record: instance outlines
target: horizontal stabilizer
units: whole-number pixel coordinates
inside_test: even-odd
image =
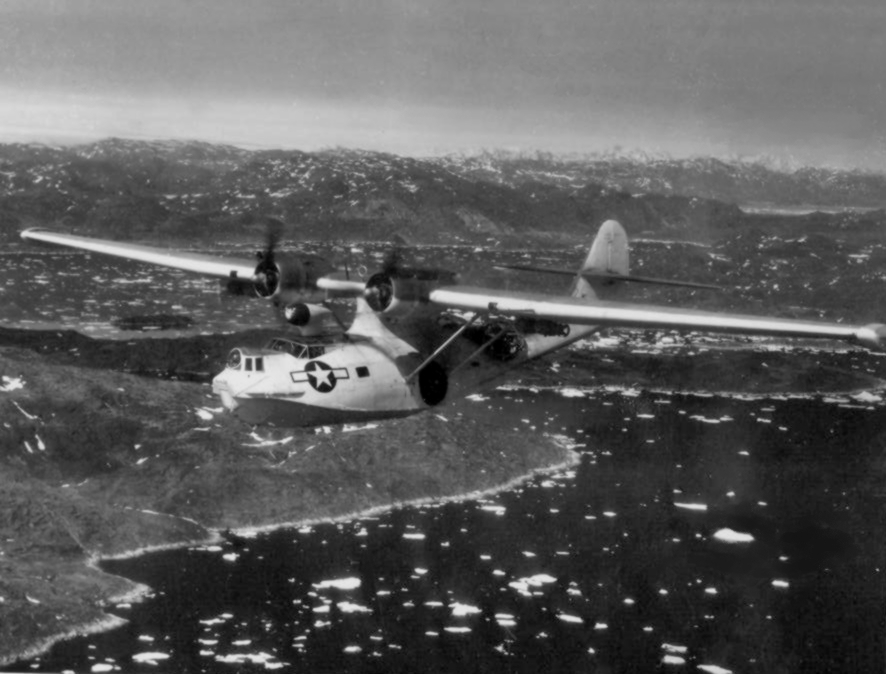
[[[583,277],[589,280],[601,280],[613,282],[618,281],[684,287],[700,289],[721,290],[719,286],[694,282],[654,278],[640,276],[620,274],[590,269],[580,272]],[[496,265],[496,268],[513,270],[555,274],[569,276],[575,276],[575,272],[559,269],[538,267],[527,265]]]

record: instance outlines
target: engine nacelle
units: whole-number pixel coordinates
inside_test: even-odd
[[[293,304],[304,295],[317,292],[316,285],[317,279],[330,273],[334,270],[328,262],[317,256],[277,253],[273,254],[258,253],[259,261],[255,269],[253,281],[256,294],[261,297],[272,298],[281,304]]]
[[[378,313],[401,315],[409,313],[418,307],[428,302],[429,292],[440,283],[417,278],[404,278],[383,272],[379,272],[370,277],[366,283],[365,299],[371,308]]]
[[[305,303],[297,303],[284,306],[283,313],[285,320],[292,325],[298,327],[300,333],[304,336],[312,336],[327,333],[330,322],[335,320],[332,311],[323,306]]]

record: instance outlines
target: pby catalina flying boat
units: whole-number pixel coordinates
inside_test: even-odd
[[[251,285],[256,293],[282,307],[285,318],[305,335],[317,335],[332,311],[328,297],[354,297],[358,307],[352,324],[336,339],[303,339],[282,335],[261,348],[237,347],[230,353],[226,369],[213,379],[213,388],[226,406],[245,421],[286,426],[306,426],[403,416],[432,408],[491,384],[514,367],[562,348],[605,328],[649,328],[843,340],[876,350],[884,350],[886,324],[852,325],[711,312],[599,299],[608,285],[624,281],[699,286],[630,275],[627,235],[620,224],[610,219],[602,225],[582,266],[572,276],[571,294],[561,296],[458,285],[455,274],[439,270],[413,269],[390,264],[364,281],[341,278],[326,261],[275,252],[273,241],[254,263],[31,229],[22,232],[23,239],[66,246],[227,279],[230,284]],[[519,267],[536,272],[565,272],[534,267]]]

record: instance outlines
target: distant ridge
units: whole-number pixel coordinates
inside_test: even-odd
[[[546,153],[515,153],[500,151],[488,151],[470,155],[450,155],[434,160],[463,174],[514,186],[531,180],[565,187],[594,182],[622,191],[695,196],[742,204],[770,204],[784,206],[817,205],[828,207],[886,208],[886,173],[793,165],[770,157],[737,158],[728,160],[706,157],[674,158],[640,151],[561,155]]]
[[[297,240],[390,240],[395,233],[406,232],[417,242],[526,244],[528,240],[567,243],[583,240],[605,219],[619,219],[633,236],[663,236],[673,239],[708,240],[761,223],[737,205],[815,206],[829,212],[853,207],[882,208],[886,199],[886,176],[808,169],[783,174],[759,164],[732,164],[714,159],[672,160],[646,155],[562,158],[546,154],[516,155],[501,152],[419,159],[356,149],[336,148],[315,152],[292,150],[253,150],[193,141],[143,141],[112,138],[98,142],[67,147],[16,144],[0,145],[0,235],[11,241],[26,226],[53,226],[88,234],[126,238],[216,238],[262,241],[267,217],[286,222],[285,236]],[[819,231],[884,220],[880,215],[839,214],[813,220]]]

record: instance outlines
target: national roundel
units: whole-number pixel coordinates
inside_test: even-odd
[[[310,385],[316,390],[321,393],[326,393],[331,391],[335,388],[336,378],[332,368],[322,361],[310,361],[305,366],[305,373],[307,374]]]

